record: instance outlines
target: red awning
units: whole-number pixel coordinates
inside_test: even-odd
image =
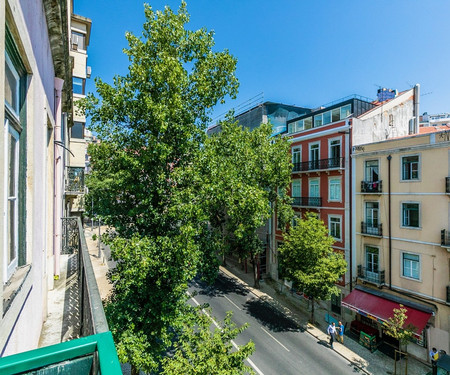
[[[383,322],[387,321],[391,317],[393,317],[393,308],[400,308],[399,303],[355,289],[346,297],[342,301],[342,306],[350,309],[370,318]],[[403,307],[407,309],[407,319],[404,326],[411,324],[416,328],[416,334],[421,334],[427,323],[431,315],[431,313],[426,312],[406,306]]]

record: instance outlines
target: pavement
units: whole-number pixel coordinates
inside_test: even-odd
[[[315,308],[315,325],[309,324],[310,313],[308,302],[302,298],[292,294],[273,280],[265,279],[261,281],[260,289],[253,288],[253,275],[250,267],[246,273],[240,265],[227,259],[227,266],[219,268],[223,274],[234,279],[252,292],[255,296],[272,304],[300,325],[306,328],[307,332],[313,336],[319,342],[328,342],[326,331],[328,324],[325,320],[325,315],[327,311],[319,307]],[[388,356],[378,351],[371,352],[349,337],[345,336],[343,344],[335,341],[333,350],[352,364],[360,369],[362,373],[377,375],[394,373],[394,360]],[[98,227],[90,228],[88,225],[85,229],[86,240],[102,300],[106,298],[110,292],[111,288],[106,275],[108,269],[114,267],[114,263],[110,259],[110,251],[108,247],[100,242],[100,253],[99,255],[98,240],[92,240],[93,233],[98,237]],[[431,371],[431,367],[409,356],[407,366],[407,375],[426,375]],[[397,374],[404,373],[404,364],[397,363]],[[129,373],[126,364],[123,368],[124,374]],[[104,233],[107,227],[101,227],[99,232]]]

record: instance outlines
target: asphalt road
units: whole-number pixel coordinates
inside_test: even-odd
[[[255,352],[249,359],[248,363],[258,375],[267,375],[312,374],[316,375],[327,374],[351,374],[360,373],[359,369],[355,367],[328,347],[327,343],[320,342],[279,311],[269,303],[258,298],[247,290],[244,286],[225,276],[221,273],[214,286],[207,286],[198,280],[193,281],[190,286],[189,292],[194,295],[190,300],[192,304],[207,304],[211,307],[213,317],[218,321],[223,320],[227,311],[233,311],[233,321],[239,326],[245,323],[249,323],[249,327],[234,340],[237,345],[243,345],[251,339],[255,344]]]

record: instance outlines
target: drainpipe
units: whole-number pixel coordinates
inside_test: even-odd
[[[420,85],[416,84],[414,88],[414,133],[417,134],[419,133],[419,119],[420,113],[419,115],[420,99]]]
[[[352,157],[352,121],[350,118],[349,123],[349,137],[348,139],[349,147],[349,201],[350,199],[349,206],[349,226],[350,224],[349,233],[350,236],[349,241],[349,246],[350,268],[349,266],[350,278],[349,289],[352,293],[353,279],[353,252],[352,248],[353,244],[352,238],[353,234],[352,222],[352,213],[353,207],[352,203],[353,199],[352,184],[353,186],[352,167],[353,162]]]
[[[57,147],[57,143],[62,141],[61,133],[62,113],[62,91],[64,80],[55,77],[54,83],[55,89],[55,104],[54,115],[55,119],[54,142],[54,197],[53,228],[53,236],[54,272],[55,279],[60,277],[60,259],[62,232],[62,200],[63,196],[62,189],[63,167],[63,156],[61,147]]]
[[[391,161],[392,157],[390,154],[387,158],[388,162],[388,228],[389,246],[388,244],[389,250],[389,289],[392,290],[392,236],[391,229],[392,231],[391,224]]]

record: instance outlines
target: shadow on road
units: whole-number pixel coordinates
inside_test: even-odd
[[[234,280],[227,277],[223,275],[219,274],[213,285],[209,285],[202,281],[197,277],[189,284],[192,286],[196,286],[202,289],[197,294],[203,295],[207,295],[211,297],[217,297],[228,294],[233,293],[245,296],[249,293],[249,290],[243,285]]]
[[[265,326],[274,332],[302,332],[305,330],[295,322],[269,303],[261,299],[257,298],[253,298],[245,303],[244,308],[247,312],[249,314],[259,321],[261,325]]]

